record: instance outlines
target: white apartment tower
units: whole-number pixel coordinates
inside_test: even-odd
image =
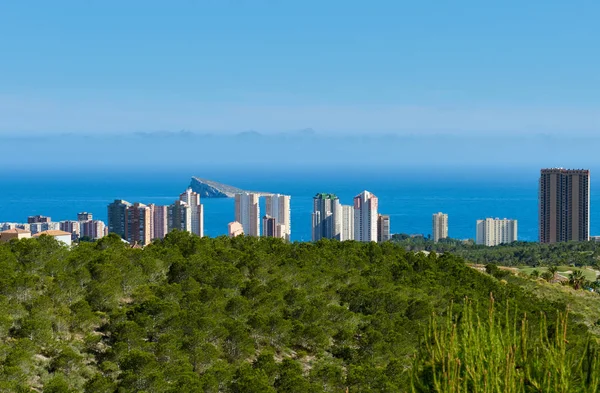
[[[446,239],[448,236],[448,215],[440,212],[433,214],[432,222],[432,236],[435,243],[442,239]]]
[[[201,203],[199,194],[195,192],[189,187],[185,192],[180,195],[180,201],[184,202],[190,207],[191,223],[191,232],[201,237],[204,236],[203,206]]]
[[[341,241],[352,240],[354,239],[354,207],[351,205],[341,205],[341,228],[340,239]]]
[[[365,190],[354,198],[354,240],[365,242],[377,241],[378,237],[377,225],[378,221],[378,198],[371,193]]]
[[[476,233],[476,244],[489,246],[493,246],[511,243],[517,240],[517,220],[492,218],[487,218],[483,220],[477,220]]]
[[[258,194],[250,193],[241,193],[235,195],[235,221],[236,221],[242,224],[244,234],[257,237],[260,236],[260,219],[259,196]]]
[[[291,236],[291,218],[290,201],[291,197],[287,195],[275,194],[265,196],[266,214],[275,219],[275,225],[283,232],[280,237],[284,238],[285,240],[289,241]]]

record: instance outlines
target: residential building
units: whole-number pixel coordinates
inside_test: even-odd
[[[117,234],[123,238],[125,238],[126,216],[126,212],[127,208],[132,204],[124,200],[115,200],[114,202],[108,205],[108,232]]]
[[[70,247],[72,244],[71,233],[59,230],[47,230],[33,235],[33,237],[39,237],[45,235],[50,236],[57,240],[57,241],[61,242]]]
[[[244,234],[243,228],[242,224],[236,221],[228,223],[228,233],[229,237],[234,237],[239,236]]]
[[[13,228],[0,232],[0,242],[7,242],[13,239],[17,239],[18,240],[26,238],[31,238],[31,232],[27,230],[17,228]]]
[[[352,240],[354,239],[354,207],[351,205],[341,205],[340,209],[341,211],[341,226],[340,239],[341,241]]]
[[[254,193],[241,193],[235,195],[235,221],[240,222],[242,225],[244,233],[249,236],[260,236],[260,223],[259,219],[260,215],[259,200],[259,195]]]
[[[338,198],[335,194],[321,193],[317,193],[313,198],[312,229],[312,241],[317,241],[323,238],[330,239],[336,239],[341,240],[340,235],[342,228],[342,209]]]
[[[43,221],[45,222],[40,222],[30,223],[21,225],[19,226],[23,226],[27,225],[29,230],[32,234],[32,235],[46,231],[53,230],[60,230],[60,224],[61,223],[48,221],[49,222]],[[28,228],[23,228],[23,229],[27,229]]]
[[[354,240],[365,242],[377,241],[378,200],[378,198],[373,194],[365,190],[354,198]]]
[[[147,206],[151,209],[152,219],[152,239],[163,239],[168,232],[168,208],[169,207],[151,204]]]
[[[192,220],[191,209],[189,205],[181,200],[177,200],[173,204],[168,206],[168,232],[175,230],[191,232],[192,228]]]
[[[126,217],[125,234],[124,239],[128,241],[131,244],[147,245],[151,242],[152,238],[151,224],[152,218],[151,210],[148,206],[137,202],[126,208]]]
[[[266,237],[276,237],[277,223],[275,218],[268,215],[266,215],[262,218],[263,236]]]
[[[390,215],[383,215],[379,214],[377,221],[377,242],[385,242],[391,240],[390,229]]]
[[[92,213],[85,212],[81,212],[77,214],[77,221],[88,221],[93,220],[93,216]]]
[[[104,222],[100,220],[90,220],[86,221],[82,221],[80,224],[80,236],[89,238],[95,240],[99,239],[107,235],[106,230],[107,228]]]
[[[72,240],[76,240],[79,238],[80,234],[80,221],[66,220],[59,223],[60,226],[60,230],[63,231],[68,232],[72,234]]]
[[[560,168],[541,169],[539,185],[539,239],[541,243],[551,243],[573,241],[589,241],[590,225],[590,171],[583,169],[572,170]]]
[[[29,224],[38,223],[47,223],[51,222],[51,218],[46,216],[38,215],[34,216],[29,216],[27,220],[28,225]]]
[[[476,231],[476,245],[496,246],[502,244],[508,244],[517,241],[517,220],[492,218],[487,218],[483,220],[477,220]]]
[[[266,215],[273,217],[280,228],[285,228],[283,238],[289,241],[291,237],[291,218],[290,201],[291,197],[287,195],[275,194],[265,196]]]
[[[191,232],[201,237],[204,236],[203,206],[201,203],[199,194],[191,190],[191,188],[187,188],[185,192],[180,195],[180,200],[185,203],[190,207],[191,221]]]
[[[448,215],[440,212],[433,214],[432,222],[432,236],[435,243],[442,239],[446,239],[448,236]]]

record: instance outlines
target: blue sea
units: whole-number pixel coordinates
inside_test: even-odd
[[[190,171],[123,173],[30,173],[14,174],[0,173],[0,222],[26,222],[27,216],[38,214],[51,216],[53,221],[75,219],[79,211],[90,211],[96,219],[107,220],[106,205],[116,199],[124,199],[132,202],[171,204],[189,184],[193,175],[250,190],[281,193],[291,195],[292,241],[311,241],[312,195],[321,192],[336,193],[343,204],[352,204],[352,198],[363,190],[372,191],[379,199],[379,213],[391,215],[391,233],[431,234],[431,214],[441,211],[449,214],[449,235],[454,238],[475,238],[475,220],[487,217],[518,219],[518,239],[526,241],[537,241],[537,168],[516,177],[509,171],[488,171],[416,169],[406,170],[389,168],[360,171],[317,170],[311,171],[294,171],[241,168],[237,170]],[[234,203],[232,199],[204,199],[205,223],[205,234],[212,237],[227,234],[227,224],[234,218]],[[592,209],[591,234],[600,234],[600,229]],[[592,186],[591,205],[600,204],[600,198]],[[264,202],[260,210],[264,212]]]

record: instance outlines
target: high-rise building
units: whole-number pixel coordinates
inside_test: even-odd
[[[93,220],[93,216],[91,213],[85,212],[81,212],[77,214],[77,221],[88,221]]]
[[[123,238],[125,238],[126,216],[126,208],[132,204],[124,200],[115,200],[114,202],[108,205],[108,232],[117,234]]]
[[[589,241],[590,223],[590,171],[582,169],[571,170],[558,168],[542,169],[539,184],[539,239],[541,243],[551,243],[571,241]]]
[[[340,239],[341,241],[352,240],[354,239],[354,207],[351,205],[341,205],[341,226]]]
[[[377,241],[377,230],[378,208],[378,198],[373,194],[365,190],[354,198],[354,240],[365,242]]]
[[[229,237],[234,237],[245,234],[244,233],[243,228],[241,223],[234,221],[235,222],[230,222],[228,225],[228,231]]]
[[[151,210],[152,218],[152,239],[163,239],[168,232],[168,207],[159,205],[150,204],[148,205]]]
[[[203,210],[203,206],[201,203],[199,194],[191,190],[191,188],[187,188],[185,192],[180,195],[180,200],[186,203],[190,207],[191,221],[191,232],[201,237],[204,236],[204,227]]]
[[[313,197],[312,230],[312,241],[317,241],[323,238],[340,240],[340,233],[342,229],[342,223],[341,206],[338,198],[335,194],[319,193]]]
[[[99,220],[89,220],[80,222],[81,231],[80,233],[81,237],[87,237],[94,240],[100,239],[106,235],[106,231],[107,227],[106,227],[104,222]]]
[[[377,242],[384,242],[389,241],[391,237],[390,232],[390,215],[383,215],[379,214],[377,221]]]
[[[487,218],[483,220],[477,220],[476,233],[476,244],[490,246],[494,246],[502,244],[508,244],[517,241],[517,220],[492,218]]]
[[[291,197],[287,195],[275,194],[265,196],[266,215],[273,217],[280,228],[285,228],[283,238],[289,241],[291,237],[291,218],[290,201]]]
[[[66,220],[59,223],[60,224],[59,228],[61,231],[68,232],[72,234],[72,240],[75,240],[79,238],[80,234],[80,221]]]
[[[266,215],[262,217],[263,235],[265,237],[275,237],[276,235],[276,231],[277,223],[275,218],[268,215]]]
[[[437,242],[442,239],[446,239],[448,236],[448,215],[440,212],[433,214],[432,220],[432,235],[434,242],[438,243]]]
[[[47,223],[51,222],[51,218],[46,216],[38,215],[34,216],[29,216],[27,220],[27,223],[31,224],[36,223]]]
[[[168,231],[170,232],[176,230],[191,232],[192,226],[192,220],[191,209],[189,205],[181,200],[177,200],[173,204],[168,206]]]
[[[139,203],[134,203],[133,205],[126,208],[125,240],[132,244],[146,245],[150,243],[152,239],[151,223],[152,219],[151,209],[146,205]]]
[[[244,233],[249,236],[260,236],[260,219],[259,196],[258,194],[250,193],[241,193],[235,195],[235,221],[240,222],[242,225]]]
[[[28,229],[32,234],[32,235],[46,231],[52,230],[55,231],[59,231],[60,229],[60,222],[44,221],[42,222],[38,222],[27,224],[22,224],[24,225],[28,225]]]

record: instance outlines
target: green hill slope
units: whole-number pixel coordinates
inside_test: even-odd
[[[465,297],[485,316],[491,292],[499,313],[509,302],[517,317],[526,312],[533,328],[539,325],[541,311],[553,322],[557,312],[567,309],[563,298],[541,297],[518,283],[500,281],[467,267],[462,259],[450,255],[414,254],[390,243],[370,244],[330,242],[286,244],[276,239],[233,238],[200,238],[184,233],[174,233],[142,250],[129,248],[114,236],[67,250],[48,237],[0,244],[0,392],[108,392],[345,392],[408,391],[410,384],[410,370],[431,317],[443,320],[450,308],[459,319]],[[586,326],[572,323],[569,340],[573,349],[585,340]]]

